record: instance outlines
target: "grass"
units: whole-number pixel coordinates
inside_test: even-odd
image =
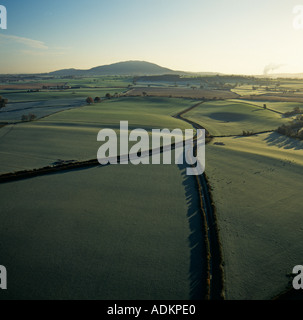
[[[281,124],[285,123],[285,119],[282,119],[280,115],[274,113],[267,110],[263,110],[252,105],[235,100],[223,101],[207,102],[202,104],[185,115],[185,118],[197,122],[208,130],[210,134],[215,136],[228,135],[241,135],[243,131],[258,132],[276,129]]]
[[[259,88],[259,87],[255,90],[252,89],[253,85],[242,85],[242,86],[231,89],[231,91],[241,96],[252,95],[260,95],[266,93],[265,89],[263,88]]]
[[[150,96],[167,97],[183,98],[204,99],[202,98],[211,99],[228,99],[237,98],[236,94],[227,90],[213,90],[195,88],[197,89],[193,90],[192,88],[184,87],[174,87],[170,88],[166,87],[136,87],[126,94],[132,96],[142,96],[143,92]]]
[[[165,166],[133,166],[118,165],[63,173],[1,185],[0,190],[2,195],[0,216],[1,262],[9,270],[9,291],[0,291],[0,299],[87,299],[110,300],[190,300],[198,290],[196,281],[201,275],[201,254],[199,250],[202,240],[200,233],[201,223],[198,209],[194,206],[197,200],[193,178],[184,177],[184,170],[175,165]]]
[[[264,104],[266,104],[267,108],[283,113],[291,111],[296,107],[302,107],[303,105],[302,103],[296,102],[277,102],[259,101],[243,100],[243,102],[245,102],[258,106],[263,107]]]
[[[293,267],[301,263],[300,257],[303,250],[302,238],[303,210],[301,199],[301,189],[303,174],[303,142],[282,136],[276,133],[249,137],[227,138],[214,139],[213,143],[207,146],[206,153],[206,172],[209,178],[216,207],[225,264],[227,299],[269,299],[281,292],[287,287],[289,279],[285,276],[292,272]]]
[[[178,128],[182,129],[191,128],[190,125],[180,120],[174,118],[171,116],[195,103],[184,99],[146,98],[122,98],[118,99],[109,100],[100,104],[96,104],[77,109],[70,110],[55,114],[41,120],[29,123],[7,126],[0,129],[0,172],[2,173],[25,169],[37,168],[47,166],[60,159],[69,160],[86,160],[96,158],[98,149],[101,145],[97,140],[97,135],[100,130],[106,128],[112,128],[118,131],[120,127],[120,121],[129,121],[129,128],[142,128],[148,130],[160,128],[166,128],[171,129]]]
[[[128,89],[113,87],[111,88],[89,88],[75,89],[71,89],[60,91],[55,90],[53,91],[45,91],[29,93],[25,90],[4,90],[0,91],[0,95],[1,95],[9,100],[9,103],[16,102],[38,101],[45,100],[66,99],[70,99],[83,98],[84,102],[88,96],[92,96],[94,98],[97,96],[104,98],[107,92],[112,95],[126,91]]]

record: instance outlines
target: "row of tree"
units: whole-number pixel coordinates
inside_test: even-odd
[[[102,101],[100,97],[95,97],[95,99],[94,99],[91,97],[87,97],[86,101],[88,104],[99,103]],[[112,97],[110,93],[108,93],[104,96],[108,99],[111,99]]]

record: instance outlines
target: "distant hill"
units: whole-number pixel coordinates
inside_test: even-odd
[[[159,66],[159,65],[143,61],[125,61],[127,62],[122,62],[96,67],[88,70],[68,69],[59,70],[54,72],[49,73],[49,75],[58,76],[82,76],[86,75],[90,76],[105,75],[127,75],[134,76],[155,75],[176,74],[185,73],[183,72],[173,71],[173,70]]]

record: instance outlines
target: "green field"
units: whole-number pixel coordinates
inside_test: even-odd
[[[206,172],[209,178],[217,211],[225,263],[226,289],[226,297],[231,300],[246,299],[270,299],[287,288],[290,278],[286,276],[291,273],[294,266],[300,264],[303,251],[302,237],[303,233],[303,206],[301,200],[301,193],[303,174],[303,143],[280,135],[276,133],[272,133],[249,137],[223,138],[215,139],[206,149]]]
[[[98,97],[104,98],[107,93],[109,93],[112,95],[123,92],[127,90],[126,88],[118,88],[114,87],[112,88],[95,88],[71,89],[59,91],[58,90],[50,91],[46,91],[34,92],[30,93],[25,90],[1,90],[0,95],[9,100],[9,103],[17,102],[36,101],[48,100],[61,99],[70,99],[83,98],[85,103],[86,98],[90,96],[93,98]]]
[[[63,173],[0,185],[1,201],[0,221],[1,247],[1,263],[7,267],[9,274],[9,291],[0,291],[0,299],[63,299],[132,300],[188,300],[192,298],[201,298],[200,280],[202,276],[202,252],[201,219],[197,206],[197,193],[193,178],[185,176],[185,170],[175,165],[143,166],[130,166],[115,165]]]
[[[186,114],[185,118],[196,122],[207,129],[211,135],[217,136],[226,135],[241,135],[243,131],[260,132],[270,130],[274,130],[282,124],[286,122],[286,120],[281,118],[281,116],[268,110],[264,110],[250,104],[235,100],[228,100],[224,101],[207,102],[200,105]]]
[[[243,100],[243,102],[245,102],[258,106],[263,107],[265,103],[267,107],[267,108],[283,113],[291,111],[296,107],[302,108],[303,106],[303,104],[298,102],[275,102],[261,101],[257,101]]]
[[[266,93],[265,89],[261,88],[259,88],[255,90],[252,89],[252,85],[243,85],[239,87],[237,87],[231,90],[233,92],[241,96],[252,95],[260,95]]]
[[[47,166],[55,162],[59,159],[68,160],[86,160],[96,158],[98,149],[100,144],[97,140],[98,133],[101,129],[108,128],[112,128],[118,131],[120,127],[120,121],[129,121],[129,129],[140,128],[148,130],[160,128],[165,128],[172,129],[177,128],[184,129],[193,127],[183,121],[172,118],[173,115],[193,105],[194,101],[183,99],[153,98],[121,98],[106,101],[102,103],[61,112],[35,122],[7,126],[0,129],[0,173],[8,172],[25,169],[32,169]]]

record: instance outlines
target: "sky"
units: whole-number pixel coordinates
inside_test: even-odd
[[[7,30],[0,29],[0,73],[33,73],[48,72],[66,68],[87,69],[98,66],[122,61],[133,60],[147,61],[176,70],[199,72],[217,72],[231,74],[243,74],[256,75],[264,72],[295,73],[303,73],[303,29],[294,28],[294,20],[299,21],[298,12],[294,13],[295,6],[303,4],[303,0],[148,0],[88,0],[84,1],[72,0],[0,0],[0,4],[7,8]]]

